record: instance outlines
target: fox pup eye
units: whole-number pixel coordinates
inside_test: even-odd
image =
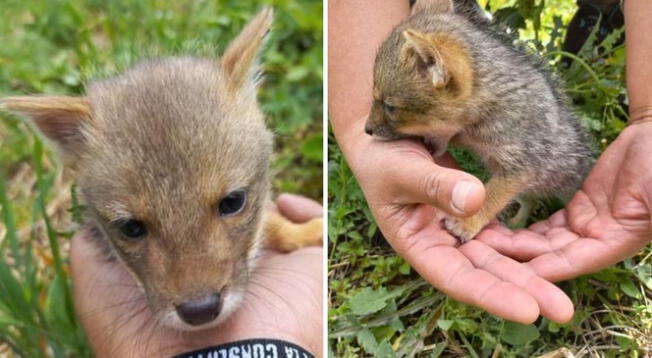
[[[219,202],[218,206],[219,216],[229,216],[237,214],[243,209],[246,199],[246,191],[243,189],[238,189],[228,194]]]
[[[396,107],[391,105],[384,102],[383,103],[383,108],[386,113],[392,113],[396,108]]]
[[[119,222],[119,229],[122,234],[126,237],[132,239],[139,239],[143,237],[147,234],[147,230],[144,224],[140,221],[132,219],[127,220]]]

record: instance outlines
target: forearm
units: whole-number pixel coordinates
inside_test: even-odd
[[[329,4],[329,47],[328,52],[329,108],[333,131],[342,150],[350,163],[356,143],[366,137],[363,131],[363,123],[371,105],[373,86],[373,67],[376,50],[392,28],[408,15],[409,9],[408,1],[386,0],[361,0],[357,1],[341,0],[331,0]]]
[[[649,65],[652,58],[652,41],[650,37],[652,30],[652,1],[648,0],[625,0],[624,7],[626,31],[627,61],[627,84],[629,97],[630,113],[630,121],[634,121],[644,119],[652,119],[652,66]]]

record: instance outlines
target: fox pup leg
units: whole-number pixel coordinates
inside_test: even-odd
[[[512,217],[507,220],[507,225],[511,228],[522,228],[526,226],[527,221],[531,214],[535,205],[534,199],[524,196],[520,196],[514,200],[519,203],[519,208],[516,214]]]
[[[480,211],[474,215],[466,218],[456,217],[447,217],[443,219],[443,224],[446,229],[462,243],[469,241],[473,238],[493,219],[500,213],[502,209],[521,192],[522,192],[528,180],[523,177],[509,177],[498,174],[492,176],[486,186],[486,199],[484,204]]]
[[[304,223],[298,224],[290,221],[279,213],[274,211],[269,214],[266,225],[267,247],[280,251],[287,252],[293,251],[308,246],[321,246],[323,234],[323,218],[318,218],[312,219]]]

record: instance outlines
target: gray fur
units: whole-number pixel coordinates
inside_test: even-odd
[[[507,37],[494,32],[483,22],[455,12],[451,0],[422,0],[410,17],[394,29],[378,50],[374,70],[374,100],[365,129],[368,133],[388,140],[419,136],[435,156],[442,155],[449,144],[469,149],[478,155],[492,175],[486,186],[486,199],[480,211],[468,217],[446,217],[443,223],[446,229],[463,242],[472,238],[518,195],[525,197],[568,197],[577,190],[592,166],[594,152],[589,134],[571,108],[568,99],[561,91],[561,84],[538,60],[506,41]]]
[[[397,27],[379,49],[375,69],[376,83],[395,83],[394,88],[401,88],[401,81],[411,81],[411,75],[402,72],[409,71],[400,65],[397,51],[404,41],[402,31],[409,28],[426,33],[449,33],[463,40],[471,56],[474,73],[473,94],[468,101],[458,104],[455,115],[474,117],[474,124],[465,128],[457,137],[463,141],[458,144],[480,154],[484,162],[490,170],[511,173],[534,172],[533,179],[526,188],[527,193],[539,196],[562,195],[576,190],[592,166],[594,152],[588,133],[570,107],[568,98],[560,91],[561,84],[542,66],[534,59],[515,47],[507,45],[500,36],[493,34],[489,28],[473,24],[457,13],[435,13],[421,12],[412,16]],[[432,102],[431,94],[417,94],[413,96],[415,102]]]

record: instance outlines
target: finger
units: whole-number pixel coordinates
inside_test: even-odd
[[[514,231],[505,226],[497,220],[495,218],[490,224],[485,227],[485,230],[487,230],[498,233],[502,235],[508,236],[512,236],[514,233]]]
[[[589,239],[581,239],[572,243],[560,250],[548,253],[533,259],[528,264],[538,275],[552,281],[558,281],[567,279],[599,270],[607,264],[601,260],[596,260],[600,255],[600,253],[605,251],[604,243],[597,240]]]
[[[92,282],[95,278],[92,276],[100,272],[113,272],[115,267],[119,267],[118,260],[107,260],[104,254],[99,247],[98,243],[94,239],[90,237],[91,233],[87,230],[83,230],[76,234],[71,241],[70,264],[71,274],[74,280],[82,286],[85,286],[87,282]]]
[[[398,158],[387,165],[388,177],[387,187],[392,188],[393,192],[398,199],[396,204],[425,203],[436,207],[452,215],[459,216],[470,216],[479,210],[484,202],[485,192],[482,182],[472,175],[459,170],[442,167],[429,160],[419,156],[415,156],[406,160],[402,157]]]
[[[119,260],[111,259],[107,259],[105,254],[101,251],[96,241],[91,238],[87,230],[83,230],[71,239],[70,262],[71,275],[73,282],[73,293],[75,297],[81,297],[92,296],[101,297],[101,300],[96,299],[88,300],[75,300],[85,306],[92,307],[101,304],[101,301],[109,301],[116,298],[116,292],[121,290],[120,294],[128,295],[133,291],[139,292],[139,288],[133,280],[131,276],[124,268]],[[104,296],[104,293],[110,293],[109,296]]]
[[[531,323],[539,317],[539,308],[536,300],[526,291],[512,283],[504,281],[489,272],[476,268],[457,248],[450,246],[433,244],[433,240],[429,240],[422,236],[405,246],[397,249],[422,277],[446,294],[459,301],[479,307],[497,316],[510,320],[523,323]]]
[[[620,233],[617,239],[599,239],[583,238],[575,240],[558,250],[537,257],[527,263],[538,275],[550,281],[559,281],[598,271],[608,266],[612,265],[625,259],[637,252],[648,243],[644,240],[638,240],[627,238],[625,233]]]
[[[558,227],[567,227],[568,225],[566,219],[566,210],[562,209],[550,216],[547,220],[543,220],[539,222],[533,224],[527,229],[540,234],[544,234],[553,228]]]
[[[551,228],[550,222],[547,220],[543,220],[533,224],[528,227],[529,230],[535,233],[543,235]]]
[[[495,228],[489,228],[482,231],[475,240],[485,243],[500,253],[520,261],[528,261],[534,258],[553,251],[557,250],[573,241],[578,239],[576,234],[564,228],[556,228],[550,229],[546,232],[538,233],[534,231],[526,230],[518,230],[511,233]]]
[[[286,193],[279,195],[276,202],[278,210],[283,216],[296,223],[301,223],[323,215],[323,208],[319,203],[311,199],[301,196]]]
[[[476,268],[484,270],[503,280],[511,283],[523,289],[536,300],[541,313],[545,317],[555,322],[562,323],[568,322],[573,317],[573,304],[564,292],[553,284],[536,275],[534,271],[529,267],[502,255],[496,251],[479,241],[474,240],[460,247],[460,251],[468,258]]]
[[[134,281],[130,274],[118,260],[108,260],[87,231],[83,230],[72,238],[70,256],[72,285],[75,309],[77,315],[83,326],[92,348],[95,352],[112,351],[112,343],[117,342],[124,344],[129,341],[126,337],[135,337],[142,324],[152,319],[146,309],[146,300],[141,289]],[[126,321],[125,317],[132,317]]]

